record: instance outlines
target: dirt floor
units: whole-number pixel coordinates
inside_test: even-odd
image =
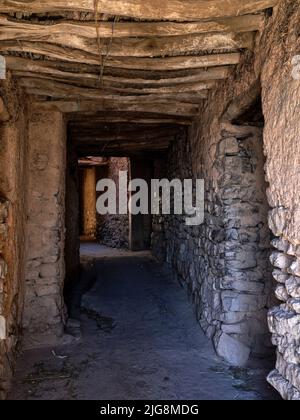
[[[175,400],[274,400],[280,398],[265,381],[266,374],[272,369],[272,361],[256,361],[247,369],[232,369],[216,356],[211,343],[204,335],[195,319],[192,307],[188,302],[185,291],[173,278],[169,270],[160,266],[146,253],[134,254],[124,251],[113,250],[85,243],[82,249],[82,257],[85,262],[91,259],[95,261],[94,280],[91,289],[83,296],[80,310],[81,326],[81,334],[76,322],[70,323],[69,328],[77,338],[70,344],[56,348],[49,348],[26,351],[20,357],[10,399],[45,400],[136,400],[144,399]]]

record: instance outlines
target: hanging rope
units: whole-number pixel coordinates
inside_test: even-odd
[[[116,15],[112,24],[112,32],[111,37],[109,41],[106,46],[106,52],[104,56],[102,49],[101,34],[100,28],[101,30],[101,24],[99,8],[99,1],[101,0],[94,0],[95,18],[95,23],[97,40],[97,44],[100,63],[99,84],[101,87],[103,84],[103,79],[105,67],[107,62],[113,41],[115,25],[118,20],[119,19]]]
[[[103,80],[104,72],[107,61],[109,57],[110,52],[114,37],[115,24],[117,23],[118,19],[118,18],[116,15],[112,24],[112,34],[106,49],[106,54],[103,59],[103,56],[102,59],[102,63],[100,77],[101,84],[103,84]]]
[[[95,25],[96,31],[97,45],[100,63],[100,68],[101,70],[102,69],[103,63],[102,48],[100,32],[100,28],[99,11],[99,0],[94,0],[94,5]],[[102,71],[100,70],[99,77],[99,83],[101,79],[101,73]]]

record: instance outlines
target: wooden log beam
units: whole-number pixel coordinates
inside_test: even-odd
[[[146,147],[153,150],[168,147],[170,143],[174,140],[174,136],[165,136],[161,137],[159,136],[155,136],[147,140],[133,141],[127,138],[116,140],[113,138],[108,137],[102,140],[98,140],[97,138],[91,137],[86,138],[83,142],[78,143],[78,147],[82,150],[84,149],[87,151],[89,150],[102,149],[103,151],[104,147],[107,151],[113,148],[113,149],[120,150],[130,148],[137,150]],[[71,136],[72,141],[74,141],[73,137]]]
[[[103,89],[112,92],[120,92],[134,94],[141,94],[158,93],[163,89],[169,89],[177,93],[176,86],[182,91],[187,92],[193,90],[194,87],[200,86],[200,90],[202,90],[204,83],[210,89],[213,87],[214,83],[223,78],[210,80],[206,80],[203,75],[183,78],[182,82],[178,79],[174,79],[174,83],[171,79],[161,79],[166,81],[166,83],[151,83],[151,79],[148,84],[146,79],[143,84],[135,84],[135,80],[131,80],[131,83],[125,84],[119,83],[115,81],[110,82],[106,79],[100,83],[98,75],[95,79],[85,79],[83,74],[82,78],[78,77],[74,78],[66,78],[49,74],[42,74],[19,71],[14,71],[13,74],[16,78],[33,78],[43,80],[53,81],[77,86],[83,88]]]
[[[169,145],[161,149],[156,150],[150,149],[147,147],[138,150],[130,148],[125,149],[121,148],[116,148],[104,149],[106,148],[85,149],[77,148],[78,155],[79,157],[92,156],[90,155],[98,156],[100,155],[104,157],[144,157],[148,159],[159,159],[165,156],[167,152]]]
[[[118,147],[124,145],[129,144],[136,148],[146,145],[160,146],[163,144],[169,144],[175,137],[178,132],[178,127],[173,127],[162,129],[157,128],[151,130],[147,126],[145,130],[142,126],[137,130],[118,131],[106,132],[101,131],[101,126],[97,129],[84,131],[69,130],[68,134],[72,140],[82,147],[99,147],[113,144]]]
[[[99,101],[68,101],[64,100],[50,101],[41,101],[37,100],[33,103],[34,109],[47,111],[52,110],[68,114],[93,112],[95,113],[101,111],[113,112],[115,111],[128,112],[153,113],[176,116],[191,117],[196,116],[199,110],[198,106],[192,104],[180,103],[169,101],[169,103],[162,104],[156,103],[154,104],[145,102],[137,104],[119,103],[115,101],[97,100]]]
[[[131,117],[124,116],[120,115],[119,117],[115,116],[111,117],[110,116],[99,118],[101,117],[96,117],[96,121],[100,124],[104,125],[110,123],[122,124],[123,123],[135,123],[136,125],[141,124],[148,124],[149,126],[157,124],[170,124],[183,125],[183,126],[192,124],[192,120],[190,119],[182,119],[166,118],[168,117],[153,119],[155,118],[138,117],[134,119]]]
[[[123,133],[133,132],[137,132],[137,130],[143,132],[157,132],[158,130],[167,132],[168,133],[178,133],[178,127],[176,123],[166,123],[163,119],[162,122],[156,122],[150,125],[147,123],[135,122],[123,122],[117,123],[110,121],[106,121],[106,125],[99,118],[95,117],[95,119],[90,119],[91,123],[89,125],[87,120],[80,120],[70,121],[68,124],[68,132],[77,134],[75,133],[83,132],[81,133],[92,132],[115,133],[120,134],[120,130]],[[176,119],[171,119],[169,116],[169,120],[176,121]]]
[[[158,139],[167,138],[168,140],[174,137],[178,131],[178,128],[176,132],[175,130],[169,132],[161,130],[156,130],[152,132],[150,130],[146,132],[137,131],[133,131],[130,133],[116,133],[111,135],[108,133],[102,133],[98,131],[82,132],[77,133],[72,131],[70,134],[73,139],[80,142],[81,144],[91,142],[94,144],[99,143],[105,143],[109,141],[119,142],[129,142],[134,144],[138,144],[145,141],[150,141]]]
[[[158,20],[172,20],[185,21],[207,19],[243,15],[257,12],[275,6],[279,0],[177,0],[170,0],[163,2],[160,0],[100,0],[99,5],[98,12],[114,15],[134,17],[134,18]],[[94,0],[35,0],[30,1],[26,0],[2,0],[0,7],[0,13],[7,13],[21,12],[32,13],[40,13],[64,11],[72,11],[95,12],[95,4]]]
[[[111,152],[106,152],[106,150],[104,150],[101,154],[101,156],[106,157],[131,157],[138,157],[150,159],[161,159],[165,157],[167,153],[167,149],[159,150],[155,151],[151,150],[144,149],[146,150],[137,151],[133,151],[133,152],[129,150],[125,151],[115,150]],[[96,156],[98,155],[99,157],[99,150],[94,153],[90,153],[83,150],[77,149],[79,158],[80,157],[84,157],[89,156],[93,154]]]
[[[216,19],[205,22],[186,22],[182,23],[170,22],[118,22],[114,23],[108,22],[101,22],[99,25],[99,34],[101,38],[129,38],[164,37],[203,34],[218,32],[220,33],[237,32],[235,33],[257,31],[262,27],[266,17],[262,14],[251,15],[240,16],[221,19]],[[39,37],[47,37],[55,35],[74,36],[90,39],[97,39],[97,33],[94,22],[59,21],[58,23],[51,21],[46,21],[37,24],[26,20],[18,20],[4,15],[0,17],[0,25],[6,29],[0,32],[0,41],[25,39]]]
[[[130,156],[140,154],[143,152],[149,157],[149,154],[157,153],[159,152],[163,153],[167,151],[169,147],[172,140],[161,143],[154,144],[148,143],[139,145],[135,145],[130,143],[112,143],[108,142],[105,144],[86,146],[79,146],[77,150],[80,156],[110,156],[119,157]]]
[[[214,87],[215,85],[213,81],[179,85],[164,87],[160,87],[153,89],[116,89],[116,91],[120,91],[123,93],[135,94],[140,96],[130,96],[112,95],[109,91],[115,89],[103,88],[93,89],[83,88],[68,84],[58,82],[51,80],[47,80],[36,78],[20,78],[19,81],[20,85],[28,89],[34,90],[42,95],[58,98],[75,98],[98,99],[107,99],[111,100],[120,98],[124,101],[132,102],[159,99],[163,95],[168,95],[173,94],[178,95],[182,93],[193,92],[195,98],[198,94],[200,99],[207,98],[206,91],[203,96],[200,91],[205,91]]]
[[[204,68],[184,68],[172,70],[166,69],[157,70],[135,69],[129,69],[117,67],[105,67],[105,72],[104,76],[132,79],[141,79],[143,84],[143,80],[151,80],[158,81],[161,79],[178,78],[197,75],[201,72],[209,72],[220,68],[225,69],[231,69],[233,65],[227,65],[223,66],[219,66],[215,67],[207,66]],[[79,74],[91,74],[96,75],[99,79],[99,62],[93,65],[75,62],[56,60],[51,60],[43,59],[43,57],[33,57],[29,59],[14,56],[10,56],[4,53],[8,62],[12,59],[12,63],[15,60],[24,60],[21,65],[24,65],[23,70],[25,70],[25,64],[26,62],[40,65],[41,67],[45,66],[63,72],[67,72]],[[216,79],[213,77],[209,77],[204,80],[211,80]],[[150,61],[156,60],[155,58]]]
[[[236,53],[216,54],[200,56],[193,56],[171,57],[150,59],[152,58],[116,57],[109,57],[106,62],[106,67],[113,67],[125,69],[156,70],[173,70],[202,68],[238,64],[240,60],[240,53]],[[25,41],[17,43],[8,41],[0,42],[0,51],[5,52],[11,51],[14,52],[25,52],[60,60],[76,63],[80,63],[96,65],[100,65],[100,61],[98,56],[93,55],[81,50],[76,50],[69,48],[65,48],[55,45],[44,43]]]
[[[43,75],[56,80],[62,79],[74,82],[78,81],[96,84],[99,82],[99,74],[91,73],[86,72],[86,69],[83,69],[79,72],[64,71],[56,68],[57,63],[52,61],[35,61],[28,59],[10,56],[6,56],[6,64],[8,69],[14,71],[14,74],[18,76],[31,77],[40,77]],[[134,73],[131,78],[127,77],[117,77],[104,75],[102,80],[105,86],[106,82],[112,86],[117,85],[131,85],[137,87],[146,87],[153,88],[157,86],[166,86],[189,83],[197,83],[203,81],[227,79],[231,67],[225,66],[213,67],[204,70],[200,68],[198,72],[191,75],[179,77],[163,77],[159,79],[136,77]]]
[[[80,122],[76,122],[69,125],[69,130],[76,135],[95,133],[100,136],[106,137],[107,135],[112,136],[128,136],[131,140],[133,134],[136,133],[137,129],[135,124],[125,124],[119,125],[110,123],[104,126],[98,122],[91,121],[91,124]],[[146,125],[139,124],[138,128],[141,138],[144,137],[151,136],[163,133],[166,134],[177,134],[178,128],[173,125],[169,125],[165,124],[163,125],[157,124],[150,127]]]
[[[71,114],[68,115],[68,122],[70,128],[78,126],[76,125],[89,126],[92,120],[92,124],[101,124],[103,125],[115,123],[116,124],[130,124],[134,126],[139,126],[140,124],[149,125],[165,124],[180,125],[189,125],[193,122],[191,118],[183,117],[173,117],[171,116],[153,113],[149,113],[145,114],[137,112],[111,112],[108,114],[105,112],[99,112],[97,113],[93,113],[75,114],[74,116]]]
[[[101,48],[97,45],[97,41],[74,35],[68,35],[62,34],[29,36],[21,37],[3,42],[10,42],[10,46],[17,45],[27,42],[37,43],[42,48],[43,42],[47,43],[47,47],[51,45],[82,51],[87,54],[97,57],[98,61],[100,54],[105,57],[155,57],[176,56],[186,54],[198,53],[210,50],[230,50],[247,49],[252,50],[254,44],[255,32],[238,33],[230,32],[228,33],[212,33],[196,35],[189,35],[174,37],[148,38],[135,38],[117,39],[112,42],[108,40],[101,41]]]
[[[208,97],[207,91],[203,91],[203,93],[199,94],[170,94],[134,96],[111,95],[107,94],[92,95],[92,94],[84,96],[83,95],[79,96],[75,94],[62,94],[50,92],[46,90],[27,88],[26,91],[29,95],[51,98],[54,100],[102,100],[115,101],[116,103],[135,104],[139,104],[147,101],[153,105],[157,103],[160,104],[166,104],[171,101],[173,102],[190,104],[199,105],[202,101]]]
[[[105,125],[101,124],[98,120],[91,119],[90,121],[86,120],[79,120],[81,119],[69,123],[68,127],[71,132],[73,131],[76,133],[80,131],[83,132],[95,131],[103,133],[115,134],[126,133],[130,133],[130,135],[137,130],[137,123],[131,123],[115,124],[110,122]],[[150,127],[144,124],[138,124],[139,132],[148,134],[149,133],[155,133],[164,131],[169,133],[172,132],[176,133],[179,129],[173,125],[175,124],[160,124],[156,123],[156,124]]]

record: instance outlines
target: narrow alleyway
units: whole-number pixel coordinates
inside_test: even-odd
[[[217,399],[278,399],[277,394],[266,384],[265,377],[270,368],[264,359],[262,370],[257,363],[248,369],[231,369],[217,357],[209,340],[205,337],[195,319],[191,305],[187,302],[186,293],[174,279],[168,270],[159,266],[147,253],[133,254],[126,251],[114,251],[103,247],[86,244],[83,248],[83,260],[95,259],[97,278],[92,287],[83,297],[81,311],[81,323],[82,338],[70,344],[57,348],[46,348],[42,350],[30,350],[21,355],[10,399],[48,399],[119,400],[140,399],[194,399],[198,400]]]

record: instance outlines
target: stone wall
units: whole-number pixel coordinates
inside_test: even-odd
[[[9,386],[9,381],[13,371],[16,356],[20,343],[22,327],[22,314],[24,294],[25,242],[26,202],[27,182],[27,101],[22,92],[8,74],[7,80],[0,82],[0,91],[1,101],[5,108],[1,111],[0,132],[0,400],[4,399]]]
[[[30,167],[28,195],[27,249],[26,287],[24,319],[24,343],[26,347],[37,346],[54,342],[63,334],[64,312],[63,290],[65,274],[64,254],[65,234],[65,209],[66,129],[65,122],[61,114],[57,112],[36,112],[32,111],[29,120],[29,152],[28,163]]]
[[[293,399],[300,400],[300,248],[300,206],[299,195],[300,173],[300,81],[292,78],[292,58],[296,55],[300,55],[300,13],[299,2],[287,1],[282,3],[275,17],[276,21],[276,27],[269,30],[266,35],[269,45],[262,74],[263,94],[263,105],[266,122],[264,136],[265,151],[267,156],[266,169],[267,179],[269,183],[268,198],[271,209],[269,219],[269,224],[276,238],[273,242],[275,250],[271,257],[272,264],[275,266],[274,277],[278,283],[276,294],[281,303],[270,312],[269,319],[270,328],[273,334],[273,343],[277,346],[278,352],[276,370],[270,374],[269,381],[281,394],[286,399]]]
[[[268,19],[265,32],[257,36],[255,55],[248,53],[244,54],[241,64],[228,81],[222,82],[203,106],[197,123],[193,125],[188,140],[183,138],[171,148],[169,158],[170,176],[181,176],[190,172],[194,178],[204,178],[206,182],[206,215],[204,225],[197,229],[189,230],[175,217],[162,219],[165,229],[159,232],[159,238],[165,237],[167,260],[173,264],[178,274],[186,282],[196,304],[198,319],[208,335],[212,337],[219,353],[232,363],[244,364],[250,352],[260,352],[270,345],[266,330],[267,308],[275,304],[267,259],[269,251],[263,176],[262,143],[262,134],[259,128],[252,129],[248,123],[238,127],[233,121],[254,104],[261,86],[262,101],[265,124],[263,139],[266,161],[267,196],[270,208],[269,227],[277,238],[272,244],[277,250],[270,259],[275,267],[274,277],[280,283],[275,296],[285,303],[270,311],[269,322],[273,337],[273,342],[278,348],[277,368],[270,376],[269,380],[279,391],[284,398],[299,399],[300,382],[299,369],[299,357],[300,339],[298,328],[299,318],[299,275],[300,211],[298,195],[299,175],[299,81],[292,78],[292,58],[299,53],[299,5],[294,1],[281,1]],[[154,233],[154,244],[158,242]]]
[[[271,304],[272,284],[270,264],[268,259],[270,252],[270,242],[267,218],[268,210],[263,168],[264,162],[262,147],[262,128],[238,126],[223,123],[220,127],[219,136],[214,139],[213,147],[205,155],[211,154],[212,166],[207,160],[203,160],[203,172],[197,176],[205,179],[206,186],[205,199],[205,223],[198,227],[187,227],[182,216],[172,216],[163,218],[167,262],[171,264],[186,284],[195,304],[198,320],[208,336],[214,339],[217,352],[231,363],[237,365],[242,365],[246,363],[251,353],[263,354],[272,347],[267,326],[267,309]],[[177,178],[181,179],[193,177],[193,155],[190,141],[195,133],[193,129],[190,134],[191,138],[181,136],[171,148],[167,164],[169,179]],[[154,239],[154,247],[163,242],[161,237]],[[154,225],[154,232],[161,228],[159,219]]]
[[[103,217],[102,216],[98,217],[97,238],[99,242],[107,246],[115,248],[128,248],[129,234],[129,219],[128,215],[107,215]],[[113,179],[118,187],[119,179],[119,171],[129,171],[129,158],[117,158],[113,157],[109,159],[108,170],[106,175],[108,179]],[[117,190],[117,201],[118,199],[118,188]]]

